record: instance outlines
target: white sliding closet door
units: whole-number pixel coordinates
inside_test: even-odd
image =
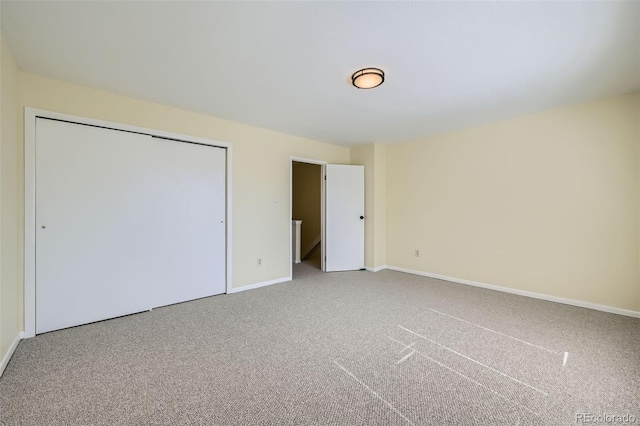
[[[36,126],[36,331],[40,333],[128,314],[149,309],[149,273],[152,260],[149,249],[150,239],[148,216],[152,206],[146,177],[149,172],[146,157],[154,141],[148,136],[43,119],[38,119]]]
[[[158,138],[128,132],[37,118],[36,130],[36,334],[147,310],[151,308],[223,293],[226,279],[226,149]]]
[[[225,202],[226,184],[226,149],[178,142],[154,137],[153,180],[156,192],[154,210],[149,219],[153,225],[153,243],[152,306],[157,307],[213,295],[225,292],[226,268],[226,236],[225,232],[226,206]]]

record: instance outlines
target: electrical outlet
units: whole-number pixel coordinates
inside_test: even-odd
[[[262,266],[262,258],[257,258],[257,266]]]
[[[415,249],[415,257],[419,257],[420,255],[420,253],[418,249]]]

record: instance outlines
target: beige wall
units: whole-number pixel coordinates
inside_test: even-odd
[[[293,198],[293,219],[299,220],[303,221],[301,228],[302,235],[301,242],[301,256],[304,257],[314,246],[314,242],[320,241],[316,239],[321,236],[321,188],[322,166],[315,164],[293,162],[293,178],[292,182]]]
[[[387,232],[386,223],[386,212],[387,208],[386,191],[386,182],[387,178],[386,169],[386,145],[374,144],[374,168],[375,172],[374,179],[374,210],[375,214],[374,233],[375,237],[374,252],[374,260],[373,267],[376,268],[386,266],[386,249],[387,245],[386,236]]]
[[[365,265],[369,268],[375,268],[385,265],[386,239],[385,202],[386,197],[385,146],[378,144],[369,144],[351,148],[351,165],[365,165]]]
[[[290,260],[290,233],[289,178],[291,156],[310,158],[331,162],[346,163],[349,159],[349,149],[305,139],[170,107],[20,72],[20,109],[26,106],[64,113],[223,141],[233,143],[233,288],[289,276]],[[263,258],[263,266],[257,266],[257,257]],[[279,199],[279,206],[274,205],[274,199]],[[22,140],[18,149],[22,151]]]
[[[22,277],[20,265],[21,259],[21,244],[19,240],[19,226],[20,222],[18,202],[19,198],[19,164],[20,153],[18,139],[18,70],[12,53],[4,41],[0,39],[1,50],[0,67],[0,127],[0,361],[4,358],[13,342],[22,329],[21,321],[22,309],[20,305],[21,289],[19,283]]]
[[[387,263],[393,266],[626,309],[640,311],[639,230],[640,208],[639,142],[639,94],[634,94],[579,105],[421,139],[413,142],[387,146]],[[420,249],[420,257],[414,257],[414,249]]]

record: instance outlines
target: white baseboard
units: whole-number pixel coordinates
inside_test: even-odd
[[[304,259],[321,241],[321,234],[314,239],[314,240],[301,254],[301,259]]]
[[[516,289],[477,282],[473,281],[413,270],[391,266],[387,266],[387,269],[441,280],[493,290],[508,293],[559,303],[585,308],[636,318],[640,318],[640,312],[582,301],[570,299]]]
[[[254,284],[249,285],[235,288],[233,288],[228,292],[229,294],[234,293],[245,291],[267,286],[284,282],[291,281],[293,277],[287,276],[289,277],[284,277],[272,280],[261,282]]]
[[[20,332],[16,337],[10,346],[8,351],[2,360],[0,364],[0,375],[1,377],[3,373],[20,341],[23,337],[23,332]]]
[[[365,267],[366,270],[372,272],[377,272],[388,268],[387,265],[382,265],[384,266],[372,267]]]

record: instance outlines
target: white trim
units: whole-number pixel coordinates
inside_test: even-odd
[[[318,160],[311,159],[293,156],[290,157],[292,162],[299,162],[312,164],[321,165],[326,165],[327,163],[326,161]]]
[[[477,282],[469,280],[457,278],[435,274],[391,266],[385,267],[390,270],[412,274],[467,285],[508,293],[559,303],[600,311],[610,313],[637,318],[640,318],[640,312],[582,301],[543,294]]]
[[[365,267],[366,270],[372,272],[378,272],[380,271],[388,268],[387,265],[382,265],[384,266],[372,267]]]
[[[25,154],[24,187],[25,201],[24,212],[25,217],[24,226],[24,294],[24,338],[34,337],[36,326],[35,322],[36,318],[35,307],[35,275],[36,271],[35,258],[36,245],[35,238],[36,235],[35,230],[36,225],[35,220],[35,192],[36,178],[35,174],[36,142],[36,119],[37,111],[25,107],[24,118],[24,150]]]
[[[231,143],[134,126],[90,118],[71,115],[33,108],[25,107],[24,114],[25,160],[24,182],[25,198],[25,216],[24,231],[25,235],[24,256],[24,315],[25,327],[23,338],[34,337],[36,316],[35,311],[35,221],[35,199],[36,169],[35,165],[36,143],[36,117],[62,120],[81,124],[97,126],[118,130],[134,132],[175,140],[225,148],[226,154],[226,293],[230,293],[232,289],[232,187],[233,167],[233,147]]]
[[[321,271],[326,273],[326,179],[326,170],[327,164],[323,164],[321,167]]]
[[[3,374],[20,341],[23,337],[24,334],[21,331],[16,337],[10,346],[0,365],[0,377]]]
[[[289,276],[288,277],[284,277],[267,281],[257,283],[236,288],[232,288],[229,293],[236,293],[248,290],[251,290],[275,284],[291,281],[293,277]]]
[[[292,156],[289,162],[290,170],[290,178],[289,202],[290,210],[289,217],[290,221],[294,220],[293,217],[293,161]],[[290,231],[289,240],[290,247],[289,260],[293,259],[293,253],[294,249],[293,244],[293,230],[291,226],[289,226],[289,233]],[[293,262],[290,262],[289,276],[293,277]]]
[[[233,217],[232,212],[232,189],[233,167],[233,145],[227,142],[226,147],[227,152],[226,175],[227,190],[226,199],[227,214],[226,221],[226,290],[227,295],[232,288],[233,263],[232,262],[232,228],[233,230],[232,221]]]
[[[293,162],[299,162],[320,165],[321,167],[321,232],[320,236],[321,248],[321,271],[325,271],[325,201],[325,182],[324,177],[326,174],[326,168],[327,162],[325,161],[293,156],[290,156],[290,184],[289,193],[290,197],[289,201],[290,209],[290,220],[294,220],[293,215]],[[290,249],[289,258],[293,259],[293,250],[292,231],[290,226],[290,234],[289,239]],[[293,277],[293,261],[290,264],[290,277]]]

